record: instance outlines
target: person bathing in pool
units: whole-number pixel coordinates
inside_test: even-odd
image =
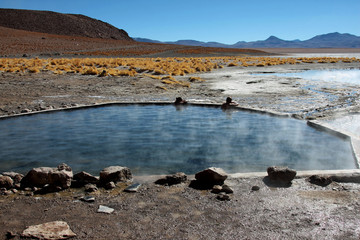
[[[174,103],[176,105],[188,104],[187,103],[187,101],[182,99],[181,97],[177,97]]]

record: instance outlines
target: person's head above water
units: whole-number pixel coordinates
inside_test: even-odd
[[[187,102],[187,101],[182,99],[181,97],[177,97],[175,101],[175,104],[186,104]]]

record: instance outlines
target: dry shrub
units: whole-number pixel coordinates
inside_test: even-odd
[[[205,81],[205,80],[199,77],[190,77],[189,80],[191,82],[201,81]]]
[[[335,63],[341,61],[347,63],[360,61],[360,59],[354,58],[331,58],[327,57],[299,58],[254,57],[223,57],[183,58],[175,58],[75,58],[69,59],[65,58],[53,59],[42,59],[36,58],[32,59],[18,58],[4,58],[0,59],[0,71],[4,72],[15,73],[23,72],[36,73],[43,71],[53,72],[55,74],[66,73],[90,75],[100,75],[105,69],[108,76],[134,76],[138,73],[147,72],[157,76],[152,78],[162,80],[162,75],[177,76],[183,76],[187,74],[192,74],[198,72],[208,72],[218,68],[222,68],[225,66],[235,66],[238,62],[242,67],[253,66],[259,67],[286,64],[290,64],[322,62]]]
[[[165,84],[174,85],[180,85],[178,86],[188,87],[188,88],[190,87],[190,83],[184,81],[180,81],[171,79],[163,79],[161,82]]]

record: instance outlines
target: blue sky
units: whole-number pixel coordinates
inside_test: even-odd
[[[183,39],[192,39],[202,41],[214,41],[231,44],[241,41],[248,41],[263,40],[273,35],[285,40],[292,40],[296,39],[305,40],[317,35],[333,32],[348,33],[360,36],[360,0],[251,0],[241,1],[229,0],[225,1],[215,0],[108,0],[101,1],[94,0],[0,0],[0,8],[12,8],[56,11],[54,12],[83,14],[109,23],[128,32],[131,37],[141,37],[164,41],[173,41]]]

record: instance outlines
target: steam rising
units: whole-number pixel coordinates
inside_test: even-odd
[[[336,82],[350,84],[355,84],[360,85],[360,70],[358,69],[350,69],[346,70],[310,70],[302,72],[296,73],[277,74],[278,76],[282,76],[297,77],[306,79],[311,80],[316,80],[332,82]]]
[[[224,113],[218,108],[188,106],[179,112],[174,106],[138,105],[121,106],[117,106],[33,115],[27,117],[7,119],[0,121],[0,171],[14,170],[24,171],[37,166],[55,166],[60,163],[65,162],[71,166],[75,172],[82,170],[95,173],[107,166],[114,165],[129,166],[135,174],[163,174],[181,171],[188,173],[194,173],[210,166],[222,167],[230,173],[238,172],[265,171],[269,165],[284,165],[300,170],[323,169],[347,169],[356,168],[349,143],[307,126],[305,122],[292,119],[277,118],[259,114],[237,111]]]

